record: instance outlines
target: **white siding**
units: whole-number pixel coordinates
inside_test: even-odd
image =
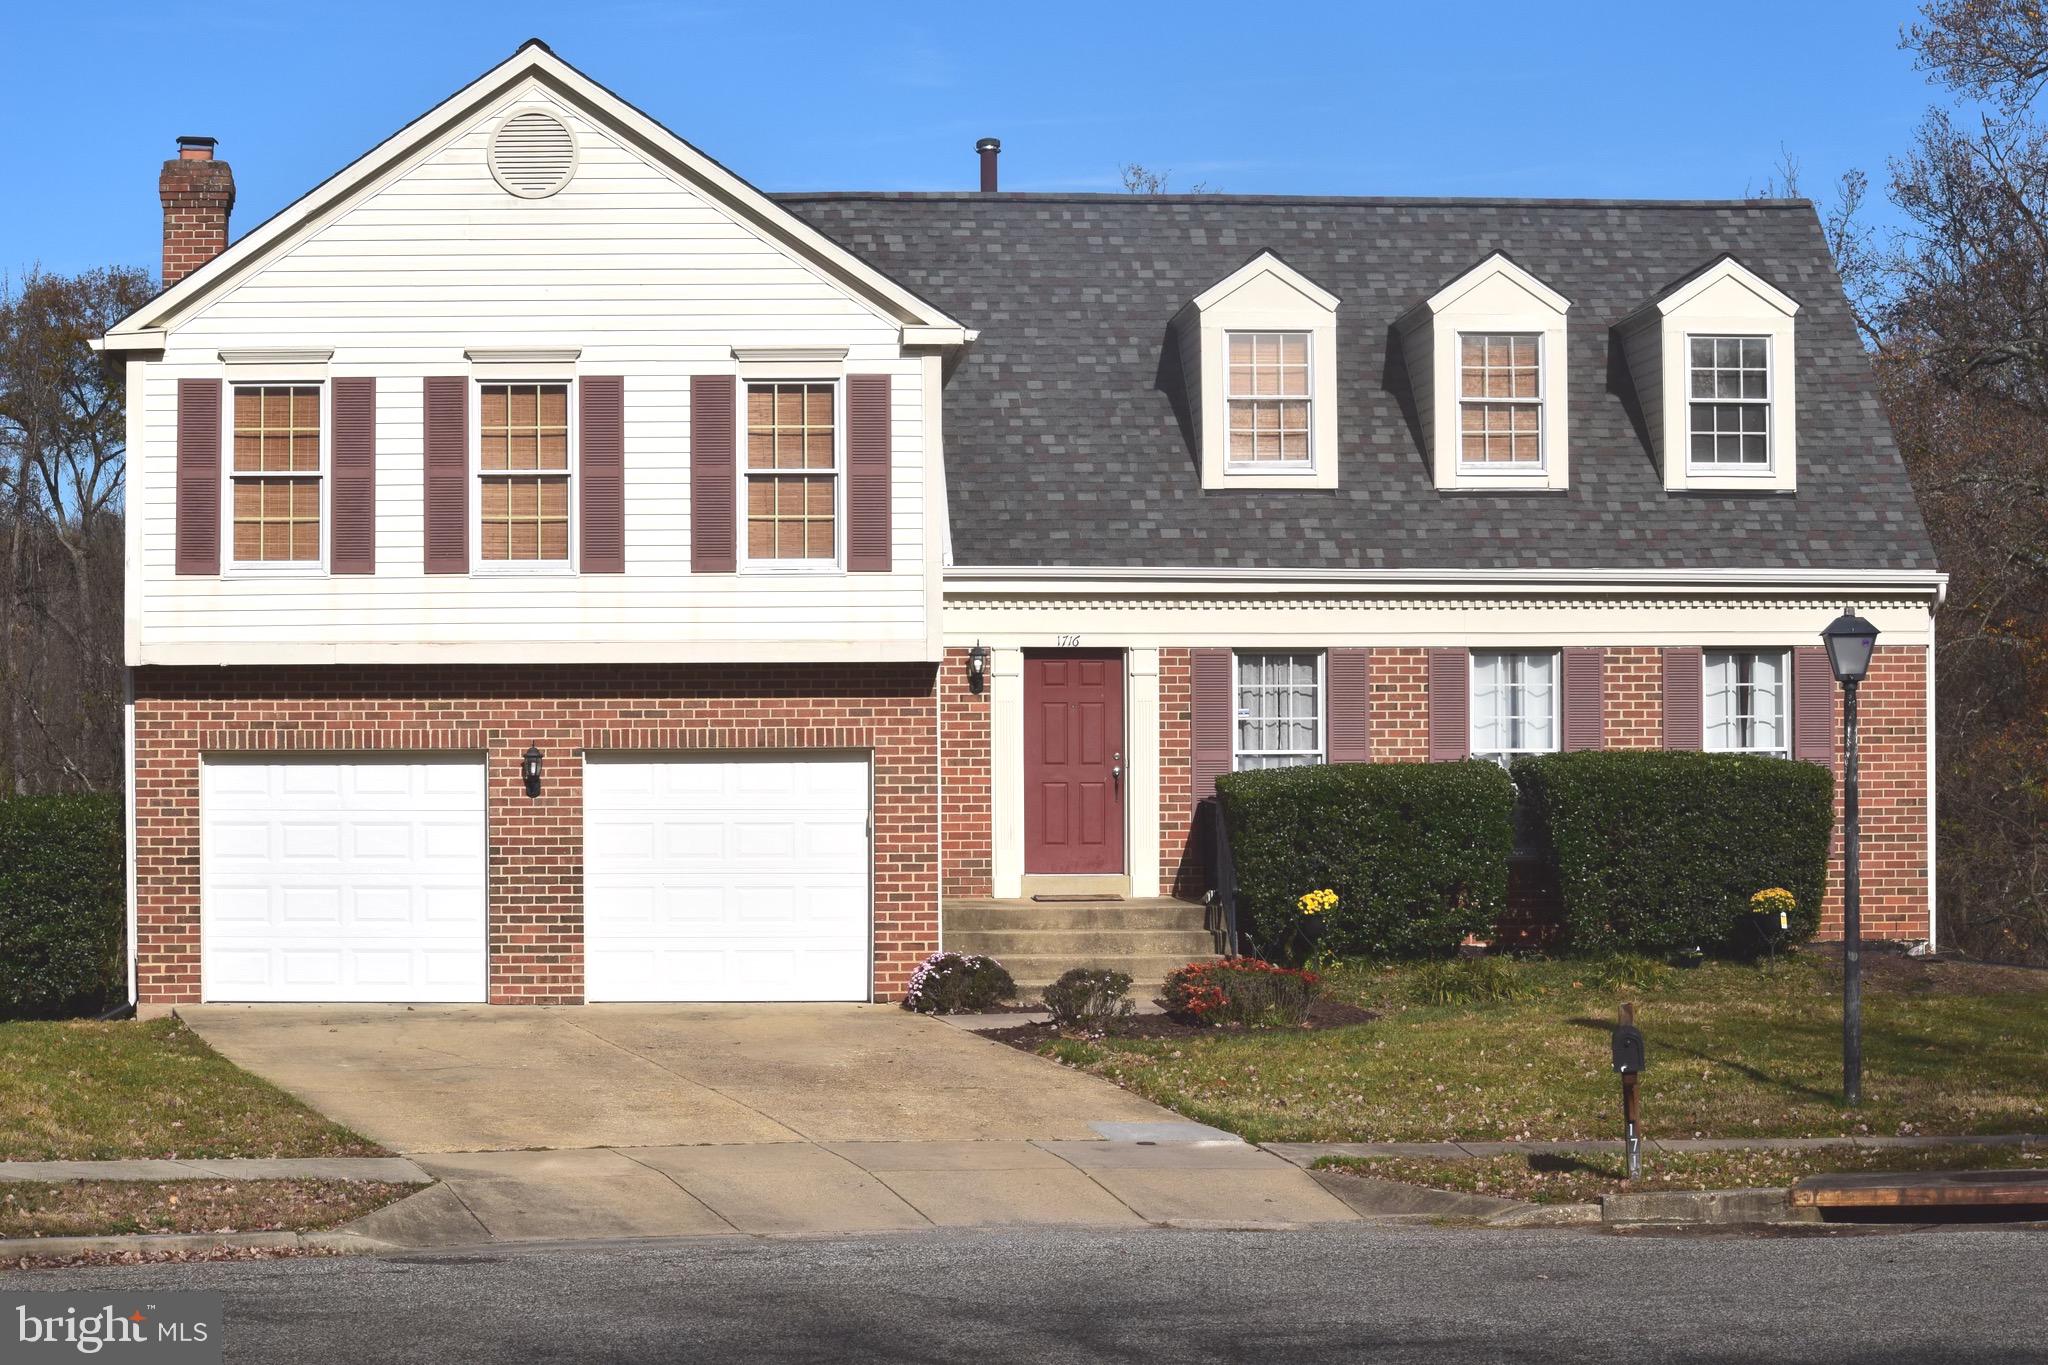
[[[901,354],[897,324],[580,113],[529,85],[503,98],[207,302],[175,328],[162,360],[146,363],[138,401],[141,441],[131,460],[131,663],[443,659],[780,659],[925,657],[934,645],[935,575],[928,572],[924,365]],[[847,371],[885,371],[893,375],[895,568],[890,574],[784,573],[689,575],[689,375],[734,372],[733,347],[844,347]],[[373,577],[179,577],[174,574],[176,380],[224,376],[222,349],[332,348],[328,375],[367,374],[378,378],[377,571]],[[469,372],[466,348],[581,348],[578,373],[625,376],[625,569],[623,575],[424,575],[422,377]],[[561,194],[533,201],[504,193],[484,163],[489,132],[507,107],[542,103],[561,109],[580,141],[580,170]]]

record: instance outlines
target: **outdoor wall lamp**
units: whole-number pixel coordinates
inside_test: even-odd
[[[542,752],[535,746],[529,745],[522,757],[522,775],[525,793],[529,797],[538,797],[540,790]]]
[[[978,641],[969,651],[967,657],[967,673],[970,692],[979,695],[985,690],[989,655],[989,649]]]
[[[1843,1067],[1845,1104],[1854,1107],[1860,1104],[1861,1061],[1860,940],[1860,848],[1859,825],[1860,785],[1858,707],[1858,687],[1867,674],[1878,632],[1874,625],[1851,611],[1842,614],[1821,632],[1833,674],[1844,690],[1844,767],[1843,836],[1844,879]]]

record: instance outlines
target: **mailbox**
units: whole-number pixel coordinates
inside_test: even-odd
[[[1615,1072],[1625,1075],[1637,1074],[1645,1070],[1645,1045],[1642,1033],[1632,1025],[1623,1024],[1616,1027],[1612,1035],[1612,1065]]]

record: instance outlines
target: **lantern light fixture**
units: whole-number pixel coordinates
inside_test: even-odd
[[[535,745],[529,745],[522,757],[522,775],[525,793],[529,797],[538,797],[540,789],[542,753]]]

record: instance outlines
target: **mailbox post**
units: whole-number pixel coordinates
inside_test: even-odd
[[[1635,1006],[1624,1002],[1619,1009],[1619,1021],[1612,1035],[1612,1066],[1621,1077],[1625,1131],[1626,1170],[1628,1179],[1635,1180],[1641,1175],[1638,1079],[1645,1065],[1645,1046],[1643,1036],[1635,1024]]]

